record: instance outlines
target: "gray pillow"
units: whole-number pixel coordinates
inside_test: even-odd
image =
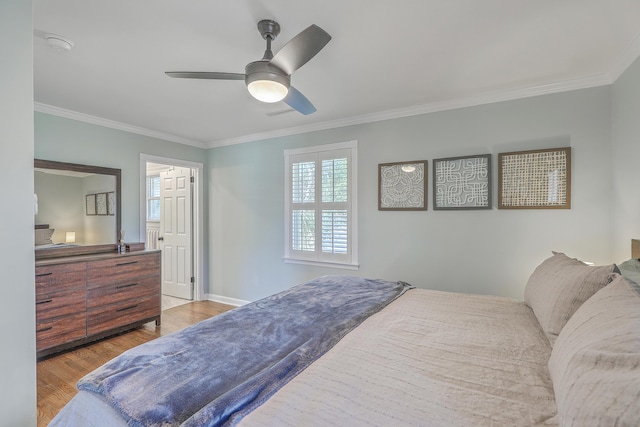
[[[35,245],[37,246],[49,244],[53,244],[52,240],[51,238],[55,230],[56,229],[36,229],[35,232]]]
[[[553,256],[542,262],[534,271],[530,277],[526,286],[524,298],[525,302],[533,311],[552,346],[563,327],[579,307],[596,292],[608,284],[611,280],[612,273],[617,272],[617,268],[614,264],[606,266],[589,266],[580,261],[568,257],[564,254],[554,252]]]
[[[636,259],[631,259],[618,264],[618,267],[622,275],[629,280],[634,282],[640,285],[640,260]]]
[[[640,394],[640,286],[616,274],[613,282],[598,292],[578,309],[561,332],[552,351],[549,361],[549,370],[553,383],[560,426],[638,426],[640,421],[640,404],[637,399]]]

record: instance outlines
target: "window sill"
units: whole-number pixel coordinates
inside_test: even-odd
[[[323,267],[352,270],[359,270],[359,264],[345,264],[339,263],[323,262],[307,260],[290,258],[283,258],[284,263],[309,265]]]

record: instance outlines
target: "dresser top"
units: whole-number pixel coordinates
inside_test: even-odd
[[[55,258],[42,259],[35,262],[36,267],[78,262],[102,260],[116,258],[124,258],[133,256],[144,255],[162,252],[158,249],[150,249],[146,250],[143,250],[121,253],[110,252],[106,253],[101,253],[81,255],[70,256]]]

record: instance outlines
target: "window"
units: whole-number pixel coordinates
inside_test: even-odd
[[[347,142],[285,151],[285,261],[337,266],[344,268],[357,268],[357,141]]]
[[[147,221],[160,221],[160,175],[154,175],[152,176],[147,176],[146,181],[146,201]]]

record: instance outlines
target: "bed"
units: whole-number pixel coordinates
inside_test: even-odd
[[[81,245],[73,243],[54,243],[52,240],[53,233],[54,233],[56,229],[50,228],[49,224],[35,224],[34,237],[35,249],[37,250],[55,248],[59,248],[76,247]]]
[[[557,252],[537,267],[527,282],[524,302],[500,297],[452,293],[414,288],[406,283],[344,276],[324,276],[129,350],[83,378],[78,384],[79,392],[49,425],[58,426],[194,426],[235,425],[249,426],[354,425],[497,426],[640,425],[640,290],[640,261],[633,259],[620,265],[590,266]]]

